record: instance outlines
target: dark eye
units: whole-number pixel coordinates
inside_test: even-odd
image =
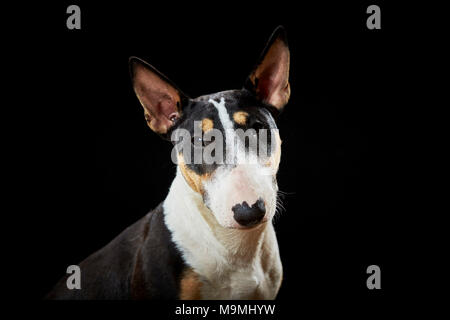
[[[208,145],[215,140],[213,138],[211,141],[207,141],[205,140],[201,137],[192,137],[192,139],[191,141],[193,146],[198,147],[204,146],[202,147],[204,147]]]
[[[203,142],[203,141],[202,137],[197,137],[193,136],[191,141],[194,146],[202,146]]]
[[[260,121],[258,120],[257,120],[252,124],[251,128],[255,130],[258,134],[259,130],[263,129],[267,129],[267,126]]]

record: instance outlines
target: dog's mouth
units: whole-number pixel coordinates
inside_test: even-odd
[[[253,231],[264,227],[268,221],[267,219],[264,219],[259,222],[255,224],[247,226],[238,225],[229,227],[229,229],[239,230],[246,231]]]

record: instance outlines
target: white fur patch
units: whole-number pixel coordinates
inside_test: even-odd
[[[218,102],[210,98],[208,102],[212,103],[217,109],[218,111],[219,117],[223,126],[225,130],[229,129],[233,129],[234,127],[233,123],[230,118],[225,106],[225,102],[223,97],[221,97],[220,102]]]
[[[235,154],[235,148],[234,144],[235,140],[234,126],[229,115],[225,106],[225,101],[222,96],[219,103],[212,99],[208,101],[215,106],[218,111],[219,118],[224,129],[225,137],[225,149],[223,153],[225,156],[225,151],[227,155],[227,163],[231,163],[236,161]]]
[[[201,292],[203,299],[274,299],[281,283],[282,270],[275,233],[271,222],[264,223],[252,230],[230,229],[222,227],[215,218],[213,214],[204,204],[201,195],[193,191],[184,179],[179,168],[164,204],[165,222],[172,234],[172,238],[182,254],[185,261],[198,275],[202,283]]]

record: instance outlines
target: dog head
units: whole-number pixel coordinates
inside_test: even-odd
[[[184,94],[175,84],[149,64],[136,57],[130,57],[130,69],[134,90],[144,110],[145,119],[152,130],[175,143],[172,160],[176,161],[185,180],[192,189],[201,195],[205,204],[210,210],[219,224],[227,228],[250,228],[271,220],[276,211],[277,191],[276,173],[280,162],[281,142],[274,119],[287,103],[290,95],[289,74],[289,62],[290,56],[284,28],[278,27],[271,36],[256,66],[248,77],[242,89],[225,91],[198,97],[193,99]]]

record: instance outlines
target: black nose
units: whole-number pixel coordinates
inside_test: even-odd
[[[258,224],[263,218],[265,214],[265,208],[264,201],[260,198],[250,207],[245,200],[242,204],[237,204],[231,208],[234,213],[234,218],[240,225],[249,227]]]

